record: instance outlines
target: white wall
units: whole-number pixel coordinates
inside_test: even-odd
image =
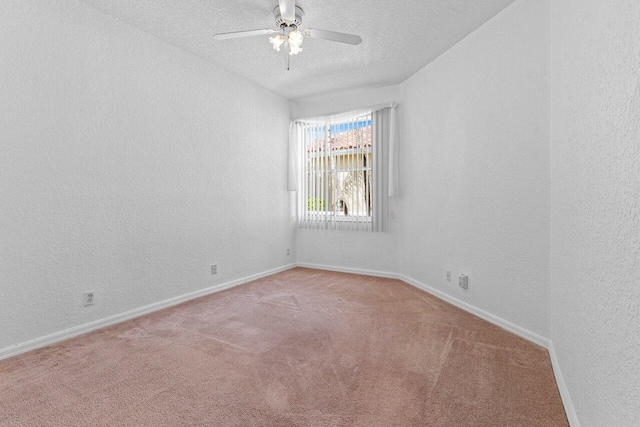
[[[517,1],[401,85],[403,113],[401,162],[402,202],[400,260],[403,274],[544,337],[549,335],[548,303],[549,283],[549,159],[547,46],[548,42],[546,1]],[[469,275],[469,290],[458,287],[457,276],[460,272]],[[451,283],[445,280],[444,270],[452,270],[454,278]]]
[[[391,219],[389,232],[381,233],[370,233],[351,231],[298,229],[296,233],[297,261],[302,264],[310,264],[341,268],[366,270],[384,273],[395,273],[399,271],[397,251],[398,247],[398,224],[400,200],[394,197],[389,203],[394,219]],[[398,85],[380,88],[354,91],[340,94],[330,94],[297,100],[294,107],[294,117],[311,117],[343,112],[398,101]]]
[[[331,93],[298,99],[294,101],[296,118],[305,118],[340,113],[392,102],[397,102],[399,97],[399,85],[394,85],[377,88],[353,90],[354,91],[343,91],[336,93]]]
[[[292,263],[285,251],[294,244],[286,180],[286,165],[289,106],[286,100],[78,2],[74,1],[3,0],[0,10],[0,244],[0,350],[11,345],[165,299]],[[80,304],[83,291],[96,290],[96,304],[88,308]],[[210,275],[211,263],[218,263],[219,275]]]
[[[552,50],[551,236],[551,317],[552,337],[557,359],[579,421],[582,426],[640,426],[640,3],[635,0],[604,2],[600,0],[565,0],[551,2]]]

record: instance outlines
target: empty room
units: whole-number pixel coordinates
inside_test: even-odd
[[[0,426],[640,426],[640,3],[635,0],[315,0],[3,0],[0,4]]]

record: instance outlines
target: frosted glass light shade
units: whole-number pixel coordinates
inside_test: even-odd
[[[302,48],[297,46],[290,46],[289,56],[290,55],[295,55],[301,52],[302,50]]]
[[[276,35],[278,36],[269,37],[269,41],[273,47],[276,51],[280,51],[280,47],[281,47],[285,40],[284,36],[282,35]]]
[[[300,47],[304,39],[302,32],[295,30],[289,32],[288,37],[288,42],[291,47]]]

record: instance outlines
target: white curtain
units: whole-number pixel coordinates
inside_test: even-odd
[[[389,225],[389,197],[398,196],[397,161],[396,114],[396,104],[387,107],[376,110],[372,114],[373,157],[375,162],[374,171],[374,188],[375,194],[373,201],[372,230],[380,232],[388,231]]]
[[[398,141],[397,110],[397,106],[394,102],[389,108],[390,120],[389,149],[389,197],[399,197],[400,195],[399,191],[398,172],[399,172],[398,165]]]
[[[297,191],[299,187],[298,186],[299,164],[298,157],[298,153],[300,141],[298,134],[299,132],[300,123],[294,122],[292,121],[290,125],[289,136],[288,166],[288,191]]]

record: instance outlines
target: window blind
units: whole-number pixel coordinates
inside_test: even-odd
[[[297,192],[297,209],[300,228],[346,230],[388,231],[389,197],[398,196],[397,171],[397,139],[395,135],[395,103],[372,111],[347,114],[326,118],[293,121],[290,131],[289,158],[289,190]]]
[[[309,122],[296,122],[296,135],[299,142],[299,158],[298,207],[300,227],[318,229],[363,230],[372,230],[373,200],[373,164],[372,113],[368,113],[337,121]]]

